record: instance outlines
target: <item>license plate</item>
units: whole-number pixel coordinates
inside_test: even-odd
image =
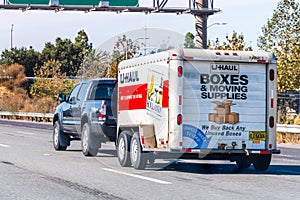
[[[258,131],[252,131],[250,132],[249,133],[249,140],[255,141],[257,142],[258,140],[263,141],[267,140],[266,139],[266,132]]]

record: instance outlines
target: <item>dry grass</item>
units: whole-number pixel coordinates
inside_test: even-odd
[[[7,90],[5,87],[0,87],[0,110],[4,111],[15,112],[26,112],[47,113],[53,113],[55,108],[58,104],[58,102],[49,97],[45,97],[36,99],[33,99],[29,98],[25,91],[21,89],[17,89],[14,91]]]

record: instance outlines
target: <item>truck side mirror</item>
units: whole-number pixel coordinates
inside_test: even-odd
[[[66,101],[66,95],[62,93],[63,94],[59,94],[58,97],[58,99],[60,102],[61,103]]]

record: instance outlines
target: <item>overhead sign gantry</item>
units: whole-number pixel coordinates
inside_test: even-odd
[[[51,10],[56,12],[65,11],[82,11],[86,13],[90,12],[101,11],[121,13],[130,12],[142,12],[146,14],[157,13],[165,13],[188,14],[193,14],[196,18],[196,46],[198,43],[198,47],[206,48],[207,43],[206,38],[207,21],[207,17],[221,11],[218,9],[214,8],[213,0],[186,0],[189,6],[183,7],[168,7],[166,6],[169,0],[152,0],[152,6],[139,6],[139,0],[106,0],[102,1],[96,0],[30,0],[4,0],[4,4],[0,5],[0,9],[29,11],[28,10]]]

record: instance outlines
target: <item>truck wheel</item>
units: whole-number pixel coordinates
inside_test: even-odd
[[[69,138],[68,137],[68,136],[63,135],[63,133],[61,129],[60,125],[58,121],[57,120],[54,124],[53,129],[53,143],[54,149],[58,151],[65,150],[67,149],[67,144],[66,146],[62,145],[61,145],[63,137],[64,137],[64,139],[68,140],[67,142],[69,142]]]
[[[147,162],[147,157],[146,153],[142,151],[141,143],[140,142],[139,135],[136,133],[132,136],[130,148],[131,149],[130,154],[131,162],[134,168],[137,169],[145,169]]]
[[[236,162],[238,169],[246,169],[250,167],[252,162],[251,161],[250,157],[248,156],[249,157],[245,156],[240,156],[236,161]]]
[[[97,144],[94,145],[92,144],[97,142],[97,138],[91,134],[90,129],[90,127],[88,123],[83,124],[81,140],[82,147],[82,151],[85,156],[96,156],[98,152],[100,145]],[[100,142],[98,143],[100,144]]]
[[[253,164],[254,168],[258,171],[263,171],[267,170],[270,165],[272,155],[270,154],[266,154],[268,155],[258,155],[256,159],[254,160]]]
[[[118,143],[117,150],[118,158],[119,162],[122,167],[127,167],[131,166],[130,153],[130,142],[131,138],[129,134],[125,132],[121,132],[119,137],[118,139]]]

